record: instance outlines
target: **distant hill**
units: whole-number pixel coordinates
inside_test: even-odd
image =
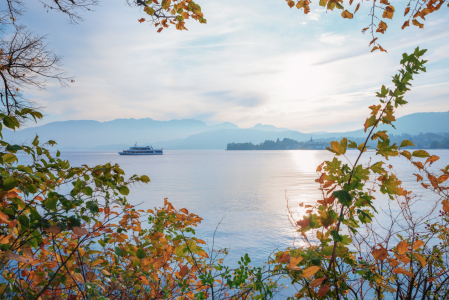
[[[40,126],[28,128],[14,132],[9,130],[4,132],[4,139],[18,143],[33,141],[35,133],[39,135],[41,141],[52,140],[56,140],[60,149],[68,148],[73,149],[92,149],[109,145],[115,148],[119,144],[133,145],[136,142],[141,145],[147,145],[155,142],[167,140],[182,139],[197,133],[223,129],[238,129],[238,126],[229,122],[221,124],[209,126],[205,123],[201,121],[190,119],[179,120],[161,121],[146,118],[144,119],[118,119],[106,122],[102,122],[87,120],[53,122]]]
[[[311,139],[318,140],[338,139],[344,136],[350,138],[360,138],[366,136],[363,129],[347,132],[326,132],[304,133],[274,126],[258,124],[251,128],[243,129],[230,122],[209,126],[204,122],[192,119],[159,121],[147,118],[145,119],[121,119],[105,122],[87,120],[54,122],[41,126],[24,129],[16,132],[5,130],[4,135],[5,140],[17,143],[31,142],[37,133],[41,141],[54,140],[58,143],[58,149],[89,150],[116,150],[129,147],[136,142],[140,145],[152,145],[159,148],[170,149],[226,149],[227,143],[250,143],[257,144],[269,140],[274,140],[288,138],[302,143]],[[420,133],[440,133],[449,132],[449,112],[432,112],[430,113],[415,113],[400,118],[394,123],[397,129],[389,131],[396,135],[407,134],[416,135]],[[380,126],[379,129],[391,129],[386,126]]]

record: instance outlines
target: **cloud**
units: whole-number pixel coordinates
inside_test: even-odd
[[[370,39],[353,28],[363,27],[363,21],[350,20],[350,25],[337,14],[330,13],[322,18],[323,10],[316,10],[307,15],[296,9],[289,9],[285,3],[265,0],[229,1],[210,0],[201,2],[203,12],[208,21],[207,26],[190,20],[185,24],[189,30],[182,32],[169,28],[158,34],[148,24],[136,22],[142,15],[135,10],[116,3],[102,5],[94,13],[86,15],[86,22],[76,26],[70,25],[52,14],[40,13],[38,6],[27,19],[32,20],[36,31],[50,34],[49,38],[57,52],[64,54],[65,68],[77,77],[72,88],[49,87],[47,91],[31,93],[32,98],[45,107],[47,115],[43,122],[73,119],[90,119],[105,121],[117,118],[151,118],[160,120],[196,118],[211,124],[228,121],[247,128],[259,123],[305,131],[333,130],[340,127],[348,130],[358,122],[362,125],[368,111],[367,106],[375,102],[374,92],[383,84],[389,84],[403,52],[409,51],[419,44],[430,49],[428,74],[415,76],[415,86],[427,86],[428,97],[422,92],[413,96],[422,100],[411,101],[401,112],[414,112],[424,109],[449,110],[446,86],[429,86],[443,82],[449,71],[447,33],[441,30],[441,23],[433,27],[427,23],[425,31],[412,31],[413,39],[404,39],[403,31],[395,32],[392,25],[390,34],[383,37],[382,44],[390,53],[370,53],[366,47]],[[339,32],[329,32],[338,25]]]
[[[326,33],[322,33],[319,40],[321,42],[333,45],[341,46],[346,41],[348,37],[344,35],[336,34],[335,34],[332,32],[328,32]]]

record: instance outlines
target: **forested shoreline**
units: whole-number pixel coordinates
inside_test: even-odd
[[[304,142],[297,141],[292,139],[285,138],[282,140],[278,139],[275,141],[267,140],[259,144],[247,143],[227,143],[227,150],[324,150],[329,147],[331,142],[334,138],[314,140],[312,138],[310,141]],[[403,134],[401,135],[391,135],[390,139],[392,143],[400,144],[404,139],[409,140],[415,145],[411,146],[407,146],[411,149],[449,149],[449,133],[442,133],[438,134],[434,133],[422,133],[418,135]],[[362,143],[364,139],[360,138],[348,138],[357,143]],[[372,140],[367,143],[368,146],[374,147],[378,141]]]

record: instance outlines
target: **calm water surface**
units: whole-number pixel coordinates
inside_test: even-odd
[[[73,166],[84,164],[92,165],[108,163],[119,163],[128,175],[136,174],[141,175],[145,174],[150,177],[151,183],[131,189],[129,199],[132,204],[140,203],[143,209],[162,206],[165,197],[177,208],[186,208],[204,219],[197,231],[198,237],[210,243],[217,225],[221,222],[215,237],[215,246],[230,248],[230,254],[227,260],[229,265],[233,266],[240,256],[249,253],[254,265],[261,265],[274,249],[292,246],[294,232],[287,218],[286,197],[288,197],[292,208],[300,215],[303,211],[298,207],[298,202],[313,202],[321,198],[317,183],[316,167],[325,160],[332,159],[332,154],[327,151],[317,150],[255,151],[170,151],[166,150],[162,156],[121,156],[112,151],[96,152],[62,152],[61,157],[70,161]],[[405,159],[396,158],[391,160],[397,174],[406,189],[412,188],[423,196],[424,201],[434,201],[434,196],[426,193],[425,189],[417,189],[415,171]],[[441,163],[437,167],[449,162],[449,150],[431,150],[430,152],[441,157]],[[353,162],[359,151],[348,151],[347,158]],[[387,200],[381,196],[376,200],[379,206],[386,207]],[[366,153],[362,162],[367,163],[374,153]]]

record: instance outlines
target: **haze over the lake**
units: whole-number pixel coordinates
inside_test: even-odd
[[[389,22],[388,32],[378,40],[388,53],[370,53],[368,46],[371,36],[360,31],[371,22],[366,10],[360,9],[352,20],[342,19],[339,12],[327,12],[314,8],[307,16],[295,8],[289,9],[284,0],[270,1],[266,0],[228,1],[208,0],[200,2],[207,24],[186,22],[187,31],[180,32],[171,27],[158,34],[152,26],[136,21],[144,15],[120,2],[101,2],[94,13],[85,13],[85,21],[77,25],[69,24],[65,17],[59,14],[47,14],[39,2],[29,3],[29,10],[22,19],[38,34],[49,34],[48,41],[57,53],[64,53],[64,67],[77,81],[69,88],[62,88],[52,81],[46,92],[33,92],[29,97],[45,108],[46,117],[39,124],[67,120],[90,120],[105,121],[120,118],[151,118],[156,120],[195,119],[203,121],[210,125],[231,121],[243,128],[262,123],[304,132],[319,131],[341,131],[359,129],[368,114],[367,106],[377,101],[374,95],[382,84],[390,84],[403,52],[411,52],[416,45],[430,50],[426,55],[428,72],[415,77],[413,90],[405,97],[410,104],[398,110],[397,117],[416,112],[449,111],[449,33],[446,29],[449,24],[442,11],[435,12],[423,30],[413,26],[401,31],[401,17]],[[406,1],[396,8],[400,15]]]

